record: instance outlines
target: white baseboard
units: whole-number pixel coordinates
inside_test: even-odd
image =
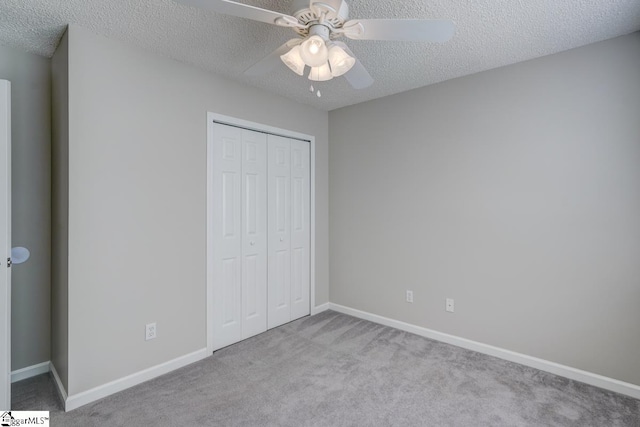
[[[632,397],[640,400],[640,386],[571,367],[482,343],[429,329],[337,304],[329,303],[329,309],[345,314],[415,334],[421,336],[492,356],[531,367],[557,375]]]
[[[330,303],[325,303],[323,304],[322,304],[311,309],[311,315],[315,315],[330,309]]]
[[[66,402],[67,398],[67,393],[53,362],[51,362],[50,365],[51,372],[54,378],[54,382],[55,382],[58,393],[60,399],[64,406],[64,402]]]
[[[19,381],[49,372],[50,368],[50,361],[46,361],[41,363],[16,370],[11,372],[11,383]]]
[[[65,411],[70,411],[113,394],[134,386],[162,375],[203,359],[209,356],[206,348],[197,351],[135,373],[83,392],[68,396],[64,399],[65,403]]]

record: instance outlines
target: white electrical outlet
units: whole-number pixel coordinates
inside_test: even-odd
[[[145,340],[148,340],[155,339],[157,335],[157,331],[156,324],[155,322],[146,325]]]
[[[411,290],[407,290],[406,293],[406,302],[411,303],[413,303],[413,292]]]
[[[446,311],[449,312],[454,312],[454,299],[448,298],[446,298]]]

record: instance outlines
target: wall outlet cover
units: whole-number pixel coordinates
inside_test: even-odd
[[[447,312],[454,312],[454,299],[448,298],[446,298],[446,306],[445,308]]]
[[[145,340],[149,340],[154,339],[157,337],[157,331],[156,324],[155,322],[153,323],[147,324],[145,330]]]
[[[411,303],[413,303],[413,292],[411,290],[407,290],[406,293],[406,302]]]

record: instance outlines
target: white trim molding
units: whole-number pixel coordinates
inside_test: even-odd
[[[42,374],[49,372],[51,363],[50,361],[46,361],[38,364],[19,369],[11,372],[11,383],[12,383],[26,379]]]
[[[83,392],[67,396],[54,368],[54,377],[64,401],[65,411],[70,411],[77,408],[137,385],[180,368],[203,359],[209,356],[208,349],[204,348],[194,352],[174,359],[102,385]]]
[[[330,309],[330,303],[327,302],[318,306],[313,307],[311,310],[311,314],[312,316],[328,310]]]
[[[328,309],[362,319],[401,330],[431,339],[449,344],[534,368],[573,380],[581,382],[604,389],[626,395],[636,399],[640,399],[640,386],[564,365],[475,341],[440,332],[378,315],[329,302]]]
[[[50,369],[53,376],[57,391],[60,399],[63,404],[63,406],[67,399],[67,393],[53,362],[51,362],[50,365]]]
[[[4,263],[11,257],[11,149],[11,82],[4,80],[0,80],[0,182],[0,238],[1,242],[0,247],[0,407],[10,408],[11,402],[11,303],[11,270],[10,265]]]

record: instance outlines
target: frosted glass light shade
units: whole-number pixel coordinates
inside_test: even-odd
[[[334,77],[341,76],[350,70],[355,64],[356,60],[348,54],[340,47],[336,45],[332,45],[328,52],[328,60],[330,64],[331,68],[331,72]]]
[[[331,80],[333,77],[330,70],[328,62],[325,62],[322,66],[316,67],[312,67],[310,72],[308,78],[313,81],[324,81]]]
[[[309,38],[300,45],[300,54],[302,59],[305,64],[311,67],[319,67],[326,63],[328,56],[328,50],[324,41],[321,37],[314,35]]]
[[[304,74],[305,64],[302,59],[300,55],[300,51],[301,49],[299,44],[291,49],[288,53],[280,56],[281,59],[284,63],[288,67],[297,74],[301,76]]]

